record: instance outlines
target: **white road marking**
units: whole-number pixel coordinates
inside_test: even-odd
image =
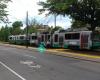
[[[41,66],[40,65],[36,65],[34,66],[30,66],[28,67],[35,68],[41,68]]]
[[[35,63],[32,61],[26,60],[28,61],[20,61],[21,65],[22,64],[30,65]]]
[[[27,65],[32,68],[41,68],[41,65],[36,64],[34,63],[36,62],[32,61],[26,60],[28,61],[20,61],[21,64],[23,64]]]
[[[25,55],[23,56],[28,57],[30,57],[36,59],[36,57],[35,56]]]
[[[15,75],[21,79],[22,80],[27,80],[13,70],[2,62],[0,60],[0,64],[1,64],[10,71]]]

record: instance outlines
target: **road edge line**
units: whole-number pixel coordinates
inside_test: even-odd
[[[21,79],[22,80],[27,80],[24,78],[16,72],[6,65],[2,62],[0,60],[0,64],[10,71],[15,75]]]

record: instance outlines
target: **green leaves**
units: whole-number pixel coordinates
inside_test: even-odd
[[[40,13],[42,13],[46,11],[49,11],[48,14],[55,14],[55,13],[59,15],[66,15],[67,10],[72,3],[76,1],[77,0],[48,0],[45,2],[39,2],[39,5],[43,7],[40,9],[39,10]]]
[[[100,11],[100,0],[48,0],[45,2],[41,2],[41,5],[40,6],[44,7],[38,11],[40,11],[42,13],[46,11],[48,11],[48,14],[53,14],[62,15],[66,16],[64,15],[70,15],[70,17],[74,20],[87,24],[90,24],[91,28],[89,29],[93,31],[93,29],[94,31],[97,26],[100,26],[100,15],[99,17]]]
[[[8,41],[8,36],[10,35],[10,31],[11,27],[9,27],[5,26],[7,27],[2,27],[0,31],[0,41]]]
[[[16,21],[12,24],[13,28],[22,27],[23,25],[24,24],[20,21]]]
[[[8,15],[6,10],[5,10],[7,7],[7,3],[12,0],[0,0],[0,21],[4,21],[5,18],[4,17]]]
[[[13,28],[12,27],[13,31],[12,34],[15,35],[21,34],[21,30],[22,31],[20,27],[24,26],[22,25],[24,24],[20,21],[16,21],[12,24]]]

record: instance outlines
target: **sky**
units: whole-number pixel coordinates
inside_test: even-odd
[[[26,14],[27,10],[29,14],[29,19],[33,19],[34,18],[39,22],[45,24],[43,25],[47,25],[54,26],[54,16],[53,15],[46,17],[45,18],[45,14],[39,15],[38,9],[39,9],[42,7],[36,4],[40,1],[47,1],[45,0],[11,0],[13,1],[8,4],[8,10],[7,8],[9,16],[7,17],[9,17],[9,21],[13,23],[14,21],[18,20],[23,21],[24,24],[25,22]],[[58,16],[57,18],[57,22],[56,22],[58,26],[62,26],[64,28],[69,28],[71,25],[71,19],[67,18],[69,17]]]

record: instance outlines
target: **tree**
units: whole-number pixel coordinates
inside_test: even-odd
[[[95,28],[99,26],[100,26],[100,14],[99,16],[100,12],[100,1],[98,0],[84,0],[73,4],[70,8],[70,12],[69,13],[72,17],[73,18],[76,20],[81,21],[87,24],[90,24],[91,26],[91,27],[87,29],[94,31],[95,31]]]
[[[12,0],[0,0],[0,21],[4,21],[7,15],[8,15],[6,10],[7,6],[7,3]]]
[[[32,26],[29,26],[28,28],[28,32],[29,34],[37,32],[37,31],[36,27]],[[26,32],[26,28],[24,28],[23,33],[24,35]]]
[[[53,33],[58,30],[63,29],[62,27],[58,26],[54,27],[51,31]]]
[[[39,24],[37,20],[35,18],[29,21],[29,26],[35,26]]]
[[[16,21],[12,24],[13,28],[16,28],[24,26],[22,25],[24,24],[20,21]]]
[[[40,13],[44,13],[42,12],[46,11],[50,12],[47,14],[53,14],[62,15],[66,16],[64,15],[69,15],[73,20],[80,21],[86,24],[90,24],[92,26],[87,29],[94,31],[95,31],[95,28],[99,26],[100,26],[100,14],[99,16],[100,12],[100,1],[98,0],[48,0],[45,2],[41,2],[38,4],[44,7],[41,9],[39,9]]]
[[[5,37],[4,39],[5,36],[4,33],[5,33],[4,29],[3,25],[0,31],[0,40],[3,41],[4,41]]]
[[[66,12],[65,11],[67,10],[68,6],[72,4],[73,1],[74,3],[74,0],[48,0],[45,2],[41,2],[43,1],[39,2],[39,5],[43,7],[44,8],[39,9],[40,14],[46,11],[48,11],[48,14],[55,14],[60,15],[58,14],[65,15],[66,15]]]
[[[0,31],[0,40],[3,41],[7,42],[8,41],[8,37],[10,34],[10,28],[6,26],[4,27],[2,27]]]
[[[37,25],[39,24],[36,19],[33,19],[29,21],[28,28],[28,33],[30,34],[36,32],[37,32]],[[25,34],[27,30],[26,26],[23,31],[23,34]]]
[[[15,35],[21,34],[22,31],[20,27],[24,26],[22,25],[24,24],[20,21],[16,21],[12,24],[13,28],[12,26],[13,31],[12,34]]]
[[[72,23],[71,27],[72,29],[83,28],[87,26],[86,23],[85,23],[81,21],[79,21],[73,20]]]

